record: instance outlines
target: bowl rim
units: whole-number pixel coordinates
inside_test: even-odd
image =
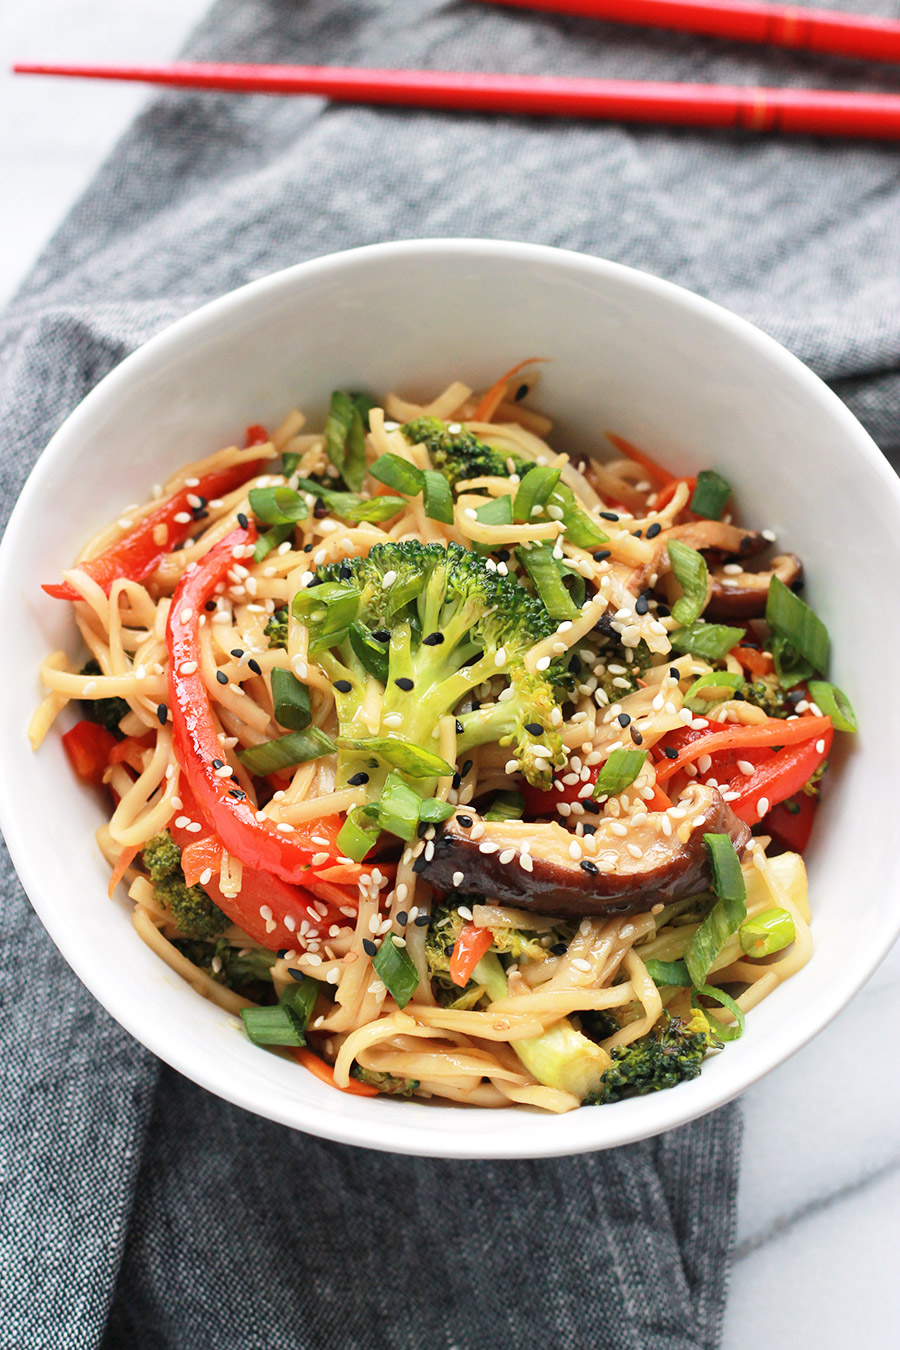
[[[712,1083],[704,1074],[678,1091],[618,1104],[618,1117],[604,1111],[602,1137],[589,1125],[594,1113],[573,1112],[554,1118],[555,1130],[543,1129],[540,1141],[516,1145],[519,1135],[528,1140],[527,1120],[547,1118],[522,1111],[523,1131],[486,1139],[476,1130],[461,1128],[464,1115],[458,1107],[428,1108],[448,1112],[446,1126],[422,1132],[411,1122],[405,1125],[399,1104],[384,1121],[319,1111],[315,1103],[296,1098],[272,1105],[251,1096],[227,1074],[227,1057],[202,1056],[132,1012],[125,987],[105,979],[100,961],[91,967],[74,957],[60,910],[43,888],[38,861],[26,847],[17,823],[18,802],[11,774],[0,775],[0,822],[11,858],[33,908],[65,960],[106,1011],[141,1044],[184,1076],[229,1102],[280,1124],[340,1143],[414,1155],[476,1159],[532,1158],[570,1155],[633,1143],[685,1124],[731,1100],[790,1057],[827,1026],[872,975],[900,935],[900,913],[881,939],[815,999],[816,1015],[788,1022],[781,1037],[771,1043],[764,1064],[750,1064],[738,1080]],[[870,471],[878,477],[900,516],[900,482],[872,439],[839,397],[795,355],[754,325],[712,301],[650,273],[587,254],[546,245],[490,239],[433,238],[372,244],[315,257],[249,282],[205,304],[162,329],[114,367],[67,416],[36,461],[13,508],[0,545],[0,597],[13,585],[18,539],[26,528],[44,481],[69,440],[105,406],[113,406],[120,390],[157,361],[171,342],[186,338],[295,283],[366,263],[396,258],[456,255],[485,259],[500,257],[555,270],[566,267],[589,277],[616,279],[709,320],[780,365],[807,396],[820,402]]]

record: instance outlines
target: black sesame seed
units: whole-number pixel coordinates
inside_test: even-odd
[[[496,556],[499,561],[504,562],[508,562],[511,556],[510,550],[503,548],[496,551]]]
[[[660,533],[662,528],[660,522],[655,522],[649,526],[646,533],[646,537],[648,540],[656,537]]]
[[[451,785],[454,790],[458,790],[460,788],[462,780],[459,772],[454,772],[451,782]]]
[[[212,761],[212,765],[215,770],[218,770],[224,767],[224,761],[219,758],[214,758]]]
[[[457,718],[455,722],[455,726],[456,734],[459,735],[463,734],[465,728],[462,722]]]
[[[248,660],[248,667],[255,675],[261,675],[262,671],[259,662],[252,658]]]
[[[518,402],[525,398],[529,391],[529,386],[527,383],[523,383],[516,391],[514,397],[514,401]]]
[[[630,724],[632,718],[625,712],[619,714],[617,719],[620,726],[624,728]]]
[[[378,949],[375,943],[370,939],[364,938],[362,943],[364,951],[368,956],[373,957],[377,954]]]
[[[282,949],[277,951],[277,955],[279,959],[284,959],[287,955],[288,949]]]
[[[372,633],[373,640],[383,643],[390,641],[390,633],[385,630],[377,630]]]
[[[228,795],[237,800],[244,800],[246,797],[246,793],[240,789],[230,789]]]
[[[597,827],[593,824],[589,823],[584,823],[582,827],[585,835],[595,835]]]
[[[643,533],[641,529],[636,529],[638,530],[632,531],[632,537],[639,539],[641,539]]]
[[[341,580],[350,580],[353,574],[352,569],[347,562],[342,562],[342,563],[339,569],[339,576]]]
[[[550,949],[551,953],[558,956],[564,955],[567,951],[567,947],[565,943],[561,942],[553,945]]]
[[[473,762],[471,758],[469,758],[464,761],[461,770],[462,777],[465,778],[473,768]]]
[[[241,658],[244,654],[244,650],[240,648],[231,649],[230,654],[236,658]]]
[[[681,677],[678,668],[673,666],[669,668],[669,673],[670,677],[674,680],[679,681]]]
[[[644,595],[640,595],[635,602],[635,613],[639,615],[646,615],[649,609],[649,603],[647,597]]]
[[[411,692],[414,688],[414,681],[407,677],[396,678],[395,682],[396,686],[405,692]]]
[[[671,610],[666,606],[662,604],[658,604],[657,609],[657,618],[665,618],[670,617]]]
[[[192,511],[193,518],[195,522],[198,522],[208,518],[209,512],[201,508],[197,508]]]
[[[326,517],[329,513],[328,508],[320,497],[316,499],[313,512],[314,518],[319,519]]]
[[[168,712],[166,705],[162,703],[157,706],[156,713],[160,725],[165,726],[167,722]]]
[[[305,977],[304,972],[298,969],[289,968],[288,973],[292,979],[298,982],[302,981]]]
[[[611,556],[610,550],[604,549],[600,549],[592,554],[594,560],[600,562],[604,561]]]
[[[412,866],[412,870],[414,874],[420,874],[427,868],[427,862],[423,854],[416,858]]]
[[[634,744],[639,747],[643,742],[643,737],[634,724],[630,725],[630,734]]]
[[[792,705],[795,705],[804,699],[806,696],[803,690],[791,690],[786,696],[786,701]]]
[[[248,529],[248,518],[242,511],[237,514],[237,521],[240,527],[244,529]]]
[[[416,926],[421,927],[426,926],[430,921],[430,915],[426,913],[419,913],[414,921]]]
[[[531,736],[540,736],[544,734],[544,729],[541,724],[534,722],[525,724],[525,729]]]
[[[664,747],[664,753],[667,758],[671,760],[677,759],[679,754],[678,750],[673,747]]]
[[[400,910],[396,916],[396,923],[401,927],[405,926],[408,922],[408,913],[404,910]]]
[[[732,698],[736,701],[747,701],[746,696],[743,692],[739,691],[735,691]]]
[[[482,705],[481,701],[477,700],[473,700],[471,707],[472,711],[477,711],[481,709]]]
[[[619,521],[620,517],[618,513],[606,511],[608,512],[600,512],[599,514],[601,518],[614,522]]]
[[[580,863],[581,869],[587,873],[592,875],[596,875],[599,873],[599,869],[594,863],[589,860],[583,859]]]
[[[577,654],[573,654],[569,662],[568,670],[576,676],[581,672],[582,666],[581,658]]]
[[[359,786],[363,785],[369,781],[369,775],[362,771],[361,771],[351,776],[348,780],[348,784],[354,786]]]
[[[211,600],[206,602],[204,607],[207,612],[212,612],[216,610],[217,606],[216,601]]]
[[[311,589],[324,583],[321,577],[314,575],[307,583],[306,589]]]
[[[600,811],[600,807],[596,802],[589,800],[583,800],[582,805],[586,813],[597,815]]]
[[[314,544],[311,542],[304,545],[302,551],[305,553],[309,553],[313,552]]]
[[[444,640],[444,635],[439,632],[433,632],[425,637],[423,640],[423,645],[434,646],[443,644]]]
[[[472,827],[474,823],[472,817],[465,815],[457,815],[457,821],[460,826],[467,829]]]
[[[216,673],[216,677],[218,682],[223,685],[228,683],[228,677],[226,673],[219,669]]]
[[[335,689],[342,693],[350,693],[352,686],[350,682],[346,680],[341,679],[334,682]]]

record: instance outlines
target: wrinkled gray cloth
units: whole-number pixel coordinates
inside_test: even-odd
[[[0,1344],[5,1349],[278,1350],[296,1347],[488,1350],[498,1346],[678,1350],[718,1344],[733,1226],[739,1123],[735,1108],[645,1144],[576,1159],[492,1164],[408,1160],[314,1141],[221,1103],[160,1065],[111,1021],[70,973],[39,925],[4,861],[0,980]],[[254,277],[330,250],[391,238],[441,235],[505,237],[568,246],[645,268],[724,302],[782,340],[835,386],[887,450],[898,448],[900,158],[891,146],[327,106],[320,101],[168,93],[153,99],[47,250],[0,326],[0,496],[6,513],[43,444],[89,388],[137,344],[198,304]],[[545,15],[435,0],[220,0],[189,46],[194,59],[325,62],[774,83],[891,87],[891,72]],[[844,0],[844,8],[892,13],[890,0]]]

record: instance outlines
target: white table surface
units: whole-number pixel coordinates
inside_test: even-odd
[[[849,1008],[816,1041],[744,1095],[745,1135],[737,1221],[738,1241],[724,1328],[723,1350],[829,1350],[861,1340],[873,1350],[900,1345],[900,1281],[896,1269],[896,1218],[900,1207],[900,1071],[891,1031],[900,1024],[900,951],[896,949]],[[0,174],[7,208],[0,217],[0,305],[9,297],[57,226],[148,95],[140,86],[14,78],[6,72],[13,60],[156,61],[172,57],[208,0],[31,0],[15,6],[11,1],[0,8]]]

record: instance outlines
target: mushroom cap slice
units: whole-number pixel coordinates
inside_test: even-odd
[[[667,902],[703,890],[712,881],[703,834],[727,832],[740,856],[750,837],[749,827],[737,819],[717,789],[692,783],[668,814],[673,833],[666,835],[657,824],[662,813],[647,814],[622,837],[612,827],[620,823],[609,816],[598,823],[594,837],[596,848],[575,861],[569,851],[576,836],[555,822],[489,822],[463,810],[447,821],[435,838],[433,856],[427,863],[422,854],[414,866],[431,884],[442,890],[456,889],[479,893],[530,911],[559,915],[625,915],[645,912],[656,902]],[[523,867],[523,855],[532,860]],[[636,858],[629,845],[640,851]]]
[[[744,620],[764,617],[769,588],[772,578],[776,576],[789,587],[795,587],[804,578],[801,560],[794,554],[786,554],[773,558],[767,570],[756,572],[745,571],[729,575],[721,567],[710,572],[711,586],[709,600],[703,616],[713,620]]]

